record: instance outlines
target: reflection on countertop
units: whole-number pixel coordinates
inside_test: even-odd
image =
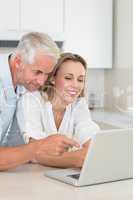
[[[133,119],[132,117],[125,114],[117,111],[113,111],[105,109],[93,109],[95,110],[91,110],[91,115],[93,120],[96,121],[101,128],[101,129],[124,128],[129,128],[133,127]]]
[[[101,130],[106,130],[115,129],[119,129],[122,128],[114,125],[108,124],[110,123],[99,122],[95,121],[98,126],[99,126]]]

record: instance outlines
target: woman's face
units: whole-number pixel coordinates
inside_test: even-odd
[[[84,67],[80,62],[76,61],[77,62],[73,61],[69,60],[71,61],[67,61],[62,64],[57,72],[56,76],[55,77],[55,86],[56,94],[66,106],[67,105],[71,103],[78,98],[84,88],[85,78],[85,74],[86,72]]]

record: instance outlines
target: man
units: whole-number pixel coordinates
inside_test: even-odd
[[[28,144],[21,145],[14,147],[3,147],[3,144],[9,133],[10,135],[10,131],[15,113],[17,102],[21,94],[21,90],[25,92],[24,88],[32,92],[39,89],[42,85],[43,86],[48,77],[49,73],[51,73],[56,62],[59,56],[59,50],[56,45],[49,36],[44,34],[35,32],[31,32],[23,36],[18,45],[16,50],[13,54],[8,57],[4,55],[0,57],[0,147],[0,169],[1,171],[16,167],[21,164],[25,163],[29,161],[36,160],[39,158],[39,154],[45,153],[43,154],[59,155],[63,153],[70,146],[79,146],[76,142],[64,136],[54,135],[41,140],[33,141]]]

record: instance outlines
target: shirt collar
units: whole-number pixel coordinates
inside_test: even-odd
[[[17,85],[16,90],[16,94],[17,98],[21,97],[23,95],[27,92],[27,90],[24,86],[20,85]]]

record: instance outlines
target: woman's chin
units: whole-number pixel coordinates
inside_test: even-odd
[[[77,98],[78,97],[74,98],[71,97],[64,99],[65,104],[68,105],[73,103]]]

